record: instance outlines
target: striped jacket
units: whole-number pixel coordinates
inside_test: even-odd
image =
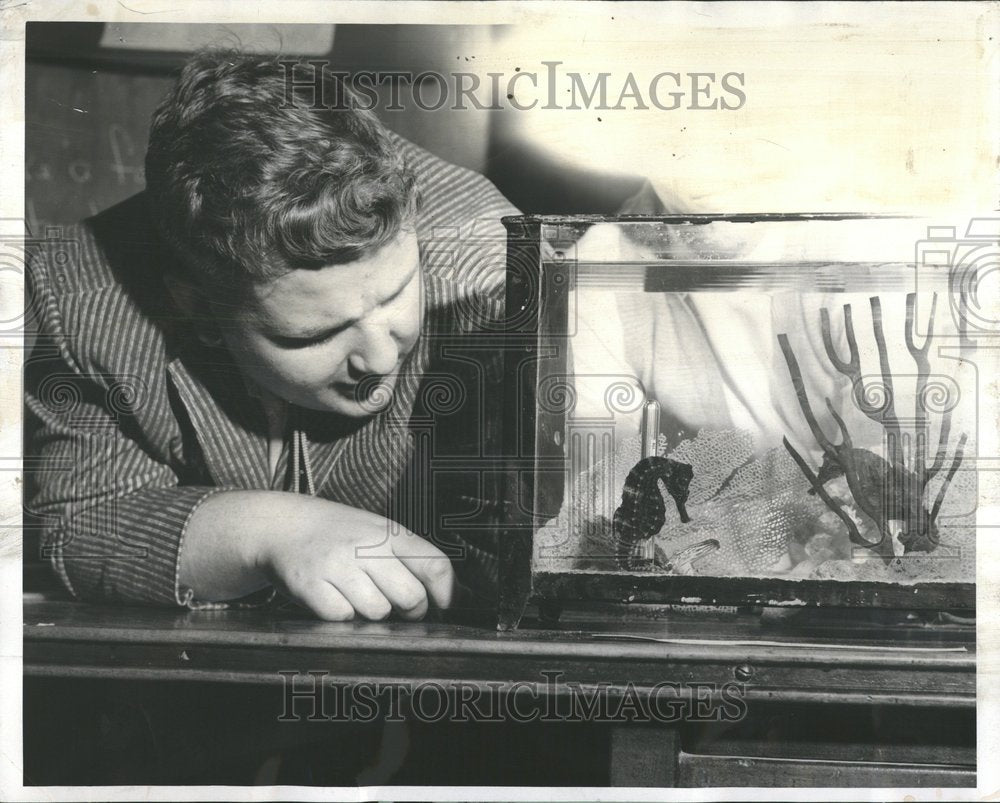
[[[29,264],[29,307],[37,321],[38,338],[25,370],[26,405],[37,421],[29,450],[36,466],[29,512],[40,518],[44,550],[67,589],[79,598],[202,607],[177,580],[186,522],[205,499],[224,489],[288,489],[298,486],[300,468],[287,441],[274,475],[269,470],[267,426],[262,406],[223,350],[201,343],[169,303],[162,280],[165,261],[171,258],[152,228],[143,193],[73,228]],[[345,429],[342,421],[315,411],[290,410],[296,445],[304,443],[317,495],[382,514],[414,531],[433,538],[453,557],[460,579],[487,591],[497,576],[491,531],[482,521],[484,488],[490,487],[490,434],[496,426],[499,342],[494,331],[502,313],[505,245],[501,216],[518,213],[485,178],[444,161],[398,137],[396,141],[415,169],[422,200],[417,223],[424,283],[424,322],[420,338],[403,366],[393,402],[379,414]]]

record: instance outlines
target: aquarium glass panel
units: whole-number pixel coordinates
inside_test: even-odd
[[[533,569],[547,572],[593,572],[911,583],[925,581],[974,582],[976,373],[963,323],[963,295],[946,260],[927,260],[927,224],[912,219],[736,219],[718,220],[565,220],[541,224],[538,347],[544,358],[535,389],[536,432],[562,459],[539,466],[533,506],[546,513],[535,524]]]

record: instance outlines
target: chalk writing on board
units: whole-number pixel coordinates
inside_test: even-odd
[[[136,151],[131,134],[123,125],[116,123],[111,123],[108,128],[108,136],[112,157],[112,169],[117,176],[119,184],[125,185],[131,179],[133,184],[140,185],[144,183],[143,167],[129,162],[135,159]]]
[[[78,184],[84,184],[89,182],[92,177],[92,171],[90,161],[80,159],[72,162],[68,165],[68,171],[70,179]]]

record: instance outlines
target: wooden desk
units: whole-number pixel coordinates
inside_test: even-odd
[[[30,677],[88,678],[286,684],[288,671],[318,673],[331,684],[436,682],[443,686],[564,697],[599,688],[612,699],[628,694],[664,694],[686,699],[703,694],[717,700],[723,687],[738,688],[750,711],[769,705],[822,706],[824,710],[877,706],[880,710],[914,709],[970,712],[974,750],[975,672],[974,636],[968,628],[885,626],[848,627],[834,623],[807,628],[769,627],[757,617],[702,617],[680,614],[642,620],[608,617],[566,621],[559,630],[528,627],[502,634],[485,624],[425,623],[324,623],[294,611],[183,612],[137,608],[111,608],[45,600],[26,602],[24,609],[24,673]],[[843,760],[812,756],[694,754],[686,751],[670,725],[626,722],[615,724],[611,741],[611,782],[620,785],[940,785],[975,785],[974,754],[963,748],[931,750],[931,761],[907,754],[902,761],[872,761],[887,754],[878,750]]]

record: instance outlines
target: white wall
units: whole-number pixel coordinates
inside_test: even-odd
[[[699,211],[921,211],[996,208],[1000,88],[998,7],[966,3],[916,4],[706,4],[601,7],[604,17],[531,21],[507,30],[496,43],[492,68],[543,71],[542,60],[562,60],[561,71],[610,72],[609,86],[620,86],[630,70],[641,87],[660,71],[740,72],[745,76],[746,103],[736,111],[673,110],[504,110],[499,125],[506,140],[529,142],[570,166],[644,174],[687,200]],[[531,88],[523,81],[522,104],[532,100]]]

